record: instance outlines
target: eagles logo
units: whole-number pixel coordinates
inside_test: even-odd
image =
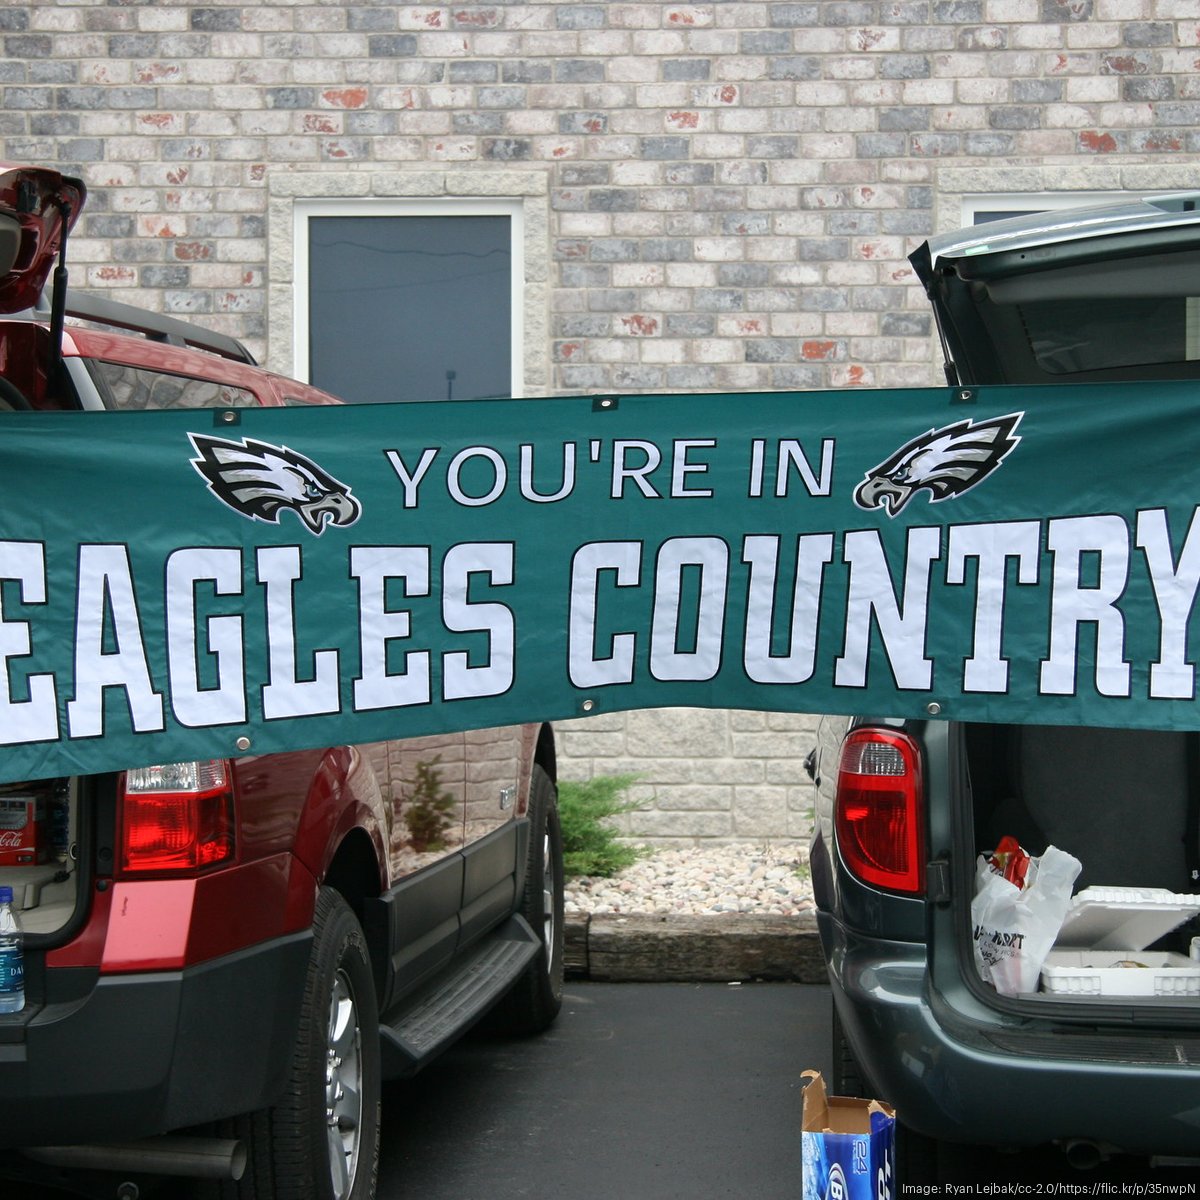
[[[924,489],[931,493],[931,503],[961,495],[988,477],[1021,440],[1014,433],[1023,413],[1012,414],[976,422],[968,419],[928,432],[909,441],[891,457],[868,472],[853,494],[854,504],[863,509],[883,508],[890,517],[896,517],[919,490]]]
[[[354,524],[361,514],[361,505],[346,486],[304,456],[291,450],[251,439],[238,442],[197,434],[188,435],[199,457],[191,463],[206,482],[209,490],[218,500],[248,519],[279,524],[281,513],[291,510],[310,532],[319,536],[328,524],[346,526]]]

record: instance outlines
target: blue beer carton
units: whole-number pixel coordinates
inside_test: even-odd
[[[827,1095],[824,1081],[819,1071],[805,1070],[802,1075],[809,1081],[803,1092],[802,1134],[802,1200],[893,1200],[896,1194],[895,1173],[895,1112],[891,1107],[877,1100]]]

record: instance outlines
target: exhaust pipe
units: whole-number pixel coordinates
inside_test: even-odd
[[[209,1179],[240,1180],[247,1165],[247,1150],[239,1140],[180,1136],[164,1136],[127,1143],[34,1147],[21,1150],[26,1157],[44,1164],[71,1169],[170,1175]]]
[[[1094,1142],[1083,1139],[1075,1139],[1065,1143],[1063,1148],[1066,1159],[1069,1165],[1078,1170],[1092,1170],[1105,1160],[1106,1156],[1102,1148]]]

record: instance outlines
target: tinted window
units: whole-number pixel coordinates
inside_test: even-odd
[[[184,409],[255,406],[257,402],[253,393],[231,385],[204,379],[182,376],[99,360],[88,360],[88,367],[108,408],[122,410],[159,409]]]
[[[312,384],[352,402],[477,398],[511,394],[511,219],[502,215],[401,216],[315,216],[309,220],[309,377]]]

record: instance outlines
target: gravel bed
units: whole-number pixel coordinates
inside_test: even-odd
[[[751,913],[759,915],[793,915],[813,909],[807,862],[807,847],[799,844],[734,844],[658,849],[612,878],[577,876],[566,880],[565,905],[567,916],[591,914],[687,915],[733,913]]]

